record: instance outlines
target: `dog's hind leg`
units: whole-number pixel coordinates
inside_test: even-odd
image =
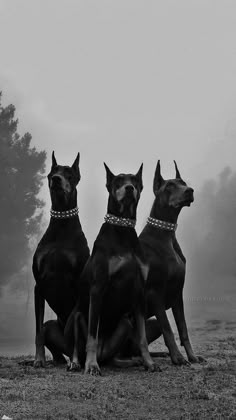
[[[161,326],[158,320],[154,318],[149,318],[151,319],[146,320],[145,324],[146,330],[146,336],[148,344],[152,343],[154,341],[159,338],[162,334],[162,331]]]
[[[43,297],[41,295],[38,286],[36,285],[34,289],[35,314],[36,326],[36,335],[35,339],[36,349],[36,353],[34,363],[34,367],[36,368],[41,367],[45,367],[46,362],[45,357],[44,338],[43,327],[43,323],[45,307],[45,301]]]
[[[181,290],[181,294],[175,303],[175,304],[172,308],[172,310],[178,330],[181,343],[181,346],[184,346],[189,362],[194,363],[200,363],[206,361],[203,357],[195,355],[190,342],[185,318],[182,292]]]
[[[57,365],[63,365],[67,363],[65,358],[62,354],[69,356],[67,347],[66,346],[65,340],[62,327],[57,320],[51,320],[44,323],[43,327],[44,341],[45,345],[52,354],[53,358],[53,362]]]
[[[98,348],[98,360],[103,363],[112,359],[114,361],[114,357],[119,353],[122,347],[127,339],[132,333],[133,327],[128,315],[125,315],[120,321],[116,329],[110,338],[103,341],[99,341]]]
[[[116,357],[115,362],[118,367],[127,366],[127,367],[135,365],[140,364],[140,350],[137,343],[137,339],[134,334],[134,330],[132,329],[129,334],[124,344],[120,353],[120,357]],[[148,344],[149,344],[158,339],[162,334],[161,326],[159,322],[155,318],[151,318],[146,320],[145,324],[146,330],[146,336]],[[170,353],[164,352],[157,352],[149,351],[151,357],[168,357]]]
[[[149,318],[151,319],[146,320],[145,327],[146,325],[146,335],[148,344],[149,344],[153,342],[159,338],[162,334],[162,331],[161,326],[158,320],[154,318]],[[169,355],[169,353],[165,352],[160,352],[150,351],[151,358],[152,357],[168,357]]]

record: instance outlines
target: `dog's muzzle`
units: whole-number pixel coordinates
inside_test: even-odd
[[[50,189],[55,189],[53,190],[62,189],[62,180],[60,176],[59,175],[55,175],[51,178],[50,185]]]
[[[127,184],[123,186],[116,192],[117,200],[119,201],[127,199],[130,200],[137,200],[137,196],[138,194],[136,188],[131,184]]]

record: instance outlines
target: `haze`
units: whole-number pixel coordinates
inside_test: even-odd
[[[107,193],[105,189],[105,173],[103,165],[104,160],[113,172],[137,172],[140,164],[144,162],[144,191],[141,198],[138,215],[138,232],[144,224],[153,199],[152,182],[157,159],[161,159],[163,176],[167,178],[174,176],[173,158],[177,160],[181,174],[197,191],[208,178],[214,179],[228,165],[235,171],[236,98],[236,3],[232,0],[147,0],[115,0],[85,1],[73,0],[61,1],[0,0],[0,47],[1,53],[0,88],[3,92],[3,105],[15,104],[21,133],[28,131],[33,135],[33,143],[39,150],[44,149],[48,152],[47,171],[51,163],[51,153],[53,149],[60,164],[71,164],[79,150],[81,154],[81,171],[82,177],[79,187],[80,218],[91,246],[106,213]],[[46,181],[42,193],[46,202],[45,221],[49,220],[50,201]],[[192,209],[185,209],[180,220],[180,235],[184,228],[184,216]]]

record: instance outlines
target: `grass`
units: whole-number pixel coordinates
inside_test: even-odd
[[[0,376],[0,419],[4,414],[16,420],[54,420],[58,419],[69,420],[116,420],[155,420],[184,419],[188,420],[217,419],[236,419],[236,340],[233,336],[214,340],[211,344],[202,344],[198,346],[198,353],[204,356],[207,360],[205,364],[188,367],[174,367],[168,358],[160,358],[156,359],[163,372],[148,373],[142,367],[123,369],[106,367],[102,368],[103,376],[98,378],[87,376],[82,373],[67,373],[64,367],[54,367],[52,363],[48,363],[46,369],[36,369],[18,363],[24,360],[24,356],[13,358],[1,357]]]

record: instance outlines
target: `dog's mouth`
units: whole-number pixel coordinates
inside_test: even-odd
[[[52,184],[50,187],[51,194],[52,192],[55,195],[65,195],[66,193],[65,189],[63,188],[61,184]]]
[[[191,204],[193,203],[194,199],[193,197],[189,197],[188,199],[184,199],[177,202],[173,204],[173,207],[177,208],[181,208],[185,206],[190,207]]]
[[[119,190],[116,191],[116,198],[118,202],[127,203],[132,203],[137,201],[137,195],[138,197],[137,191],[136,189],[132,187],[129,188],[123,188]]]
[[[137,194],[136,196],[134,192],[126,192],[126,193],[122,200],[121,200],[123,204],[128,205],[135,205],[137,202]]]
[[[128,189],[127,191],[126,189],[125,197],[132,199],[135,199],[136,197],[135,191],[136,192],[134,189],[130,190],[132,189]]]
[[[52,183],[51,187],[50,185],[50,190],[54,191],[58,191],[60,192],[64,191],[63,187],[61,186],[63,185]]]

